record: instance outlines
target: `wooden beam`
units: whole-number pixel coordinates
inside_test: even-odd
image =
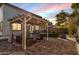
[[[18,20],[23,21],[21,22],[25,21],[21,18],[33,17],[32,18],[36,20],[41,21],[40,25],[42,23],[47,23],[47,21],[45,20],[42,19],[44,18],[39,18],[35,16],[31,15],[30,16],[28,15],[22,15],[20,16],[15,18],[14,17],[12,21],[9,22],[14,22]],[[31,22],[33,21],[35,20],[31,20]],[[35,23],[36,23],[36,22],[35,21]]]
[[[37,19],[43,22],[47,23],[47,21],[45,20],[42,19],[44,18],[41,18],[31,15],[28,16],[31,17],[35,19]],[[25,16],[27,16],[26,14]]]
[[[21,17],[14,19],[11,21],[9,22],[13,22],[19,20],[24,21],[20,18],[23,18],[25,16],[21,16]]]

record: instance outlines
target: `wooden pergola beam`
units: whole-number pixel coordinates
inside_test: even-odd
[[[13,19],[9,22],[13,22],[18,20],[23,21],[22,18],[24,18],[24,16],[22,16],[15,19]]]
[[[13,18],[10,22],[15,22],[19,20],[23,22],[25,20],[23,18],[27,17],[25,18],[32,17],[34,19],[41,21],[41,23],[44,23],[42,22],[47,23],[47,21],[42,19],[43,18],[40,18],[36,17],[36,16],[23,14],[23,15],[18,16]],[[33,21],[32,19],[31,21]],[[26,18],[26,20],[27,20],[27,19]]]

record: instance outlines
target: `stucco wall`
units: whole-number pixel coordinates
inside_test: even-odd
[[[0,9],[0,22],[2,22],[3,18],[3,6],[1,6]],[[0,31],[0,35],[2,35],[2,31]]]
[[[3,25],[3,35],[10,35],[10,24],[8,20],[11,18],[12,18],[17,15],[20,14],[22,14],[16,10],[18,9],[12,7],[8,5],[4,5],[3,8],[3,20],[4,18]]]

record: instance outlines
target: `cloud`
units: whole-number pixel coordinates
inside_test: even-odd
[[[57,22],[56,23],[56,18],[48,18],[49,21],[53,23],[54,26]]]
[[[55,19],[56,21],[55,15],[59,13],[61,10],[65,10],[66,12],[70,12],[71,13],[72,12],[71,7],[71,3],[21,3],[19,4],[13,4],[15,5],[26,10],[38,15],[42,16],[43,18],[47,18],[47,19],[55,24],[56,23]]]
[[[46,12],[50,10],[60,10],[67,9],[71,7],[71,3],[63,3],[61,4],[53,4],[55,5],[51,4],[44,4],[44,6],[42,6],[39,8],[32,11],[32,12],[38,14],[36,13],[41,13]]]
[[[42,16],[46,18],[50,18],[55,17],[55,15],[59,13],[61,10],[52,10],[42,13],[37,14],[41,16]]]

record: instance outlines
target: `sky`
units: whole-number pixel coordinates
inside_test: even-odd
[[[71,3],[16,3],[12,4],[14,5],[21,8],[25,10],[33,13],[43,17],[44,18],[45,18],[50,21],[54,24],[56,23],[56,17],[55,16],[60,12],[62,11],[60,10],[64,10],[65,12],[72,13],[73,10],[71,8]]]

